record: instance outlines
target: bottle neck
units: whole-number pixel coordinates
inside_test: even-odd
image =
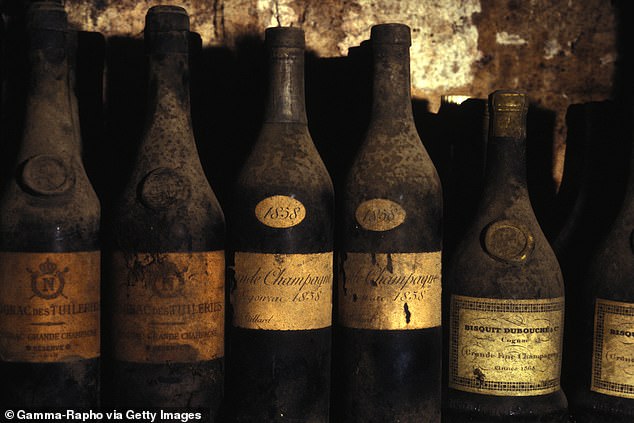
[[[182,120],[185,116],[189,122],[190,112],[189,67],[187,54],[176,53],[151,55],[148,62],[149,102],[150,121],[170,119]]]
[[[512,200],[524,197],[528,201],[528,196],[526,176],[526,141],[525,137],[506,137],[490,136],[487,147],[487,163],[485,176],[483,197],[491,204],[493,199],[498,197],[503,200]]]
[[[268,123],[294,123],[307,124],[305,105],[304,72],[304,50],[299,48],[278,47],[270,49],[269,62],[269,88],[268,99],[265,111],[264,121]]]
[[[19,161],[41,154],[51,154],[63,157],[80,157],[80,137],[77,111],[74,107],[74,90],[72,86],[71,64],[67,48],[68,39],[63,32],[52,32],[53,43],[43,48],[33,48],[29,50],[29,69],[30,73],[26,104],[26,110],[22,143],[19,157]]]
[[[188,57],[186,53],[158,53],[149,55],[148,59],[148,118],[146,122],[145,134],[142,141],[141,159],[150,157],[157,163],[146,163],[149,166],[169,165],[180,160],[180,156],[187,157],[193,154],[197,154],[194,139],[190,110],[189,72]],[[178,157],[168,151],[177,152]]]
[[[405,44],[379,44],[373,46],[373,97],[372,120],[404,120],[413,122],[413,117],[411,99],[409,46]]]

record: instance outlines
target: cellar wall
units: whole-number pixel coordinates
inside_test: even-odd
[[[185,7],[191,16],[191,29],[199,35],[192,65],[192,109],[197,141],[205,169],[222,202],[259,130],[265,94],[266,68],[262,42],[264,28],[276,25],[299,26],[305,30],[308,54],[306,76],[309,123],[316,144],[336,182],[342,177],[362,138],[367,122],[369,103],[370,61],[350,59],[369,36],[371,25],[384,22],[403,22],[412,28],[411,64],[414,111],[419,131],[443,178],[447,149],[443,145],[442,127],[435,121],[442,96],[452,94],[484,99],[492,90],[502,88],[527,90],[538,124],[529,140],[529,180],[538,211],[550,208],[564,177],[568,132],[567,118],[570,105],[613,99],[618,101],[630,97],[631,48],[623,42],[631,31],[625,21],[631,14],[631,2],[624,0],[431,0],[293,0],[64,0],[72,27],[80,30],[78,60],[78,89],[88,170],[105,202],[117,194],[135,153],[135,143],[141,136],[145,102],[145,82],[142,37],[145,13],[152,5],[172,3]],[[21,0],[1,0],[2,14],[9,29],[23,9]],[[109,169],[115,165],[123,169],[114,176]]]

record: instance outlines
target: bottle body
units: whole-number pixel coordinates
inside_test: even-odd
[[[409,90],[409,28],[404,25],[387,24],[372,27],[374,66],[374,103],[373,116],[364,142],[350,170],[344,188],[340,240],[337,319],[334,362],[336,382],[335,393],[337,421],[392,422],[440,422],[441,363],[442,349],[441,314],[441,231],[442,197],[438,175],[418,136],[413,120]]]
[[[615,422],[626,422],[634,420],[634,378],[631,371],[631,364],[634,353],[634,346],[631,342],[631,328],[634,323],[634,292],[631,275],[634,270],[632,231],[634,223],[634,180],[630,160],[630,172],[624,202],[606,237],[600,242],[589,263],[582,289],[582,294],[579,306],[578,355],[578,365],[581,369],[571,392],[571,406],[578,422],[583,423],[606,421]]]
[[[109,348],[111,355],[110,400],[113,406],[144,407],[184,407],[205,409],[205,421],[215,421],[223,395],[224,373],[224,216],[200,164],[191,125],[189,98],[187,41],[189,24],[186,12],[181,7],[159,6],[149,10],[146,22],[146,42],[149,48],[149,118],[133,172],[114,213],[110,230],[111,242],[108,254]]]
[[[484,194],[477,214],[470,228],[455,253],[448,275],[449,338],[447,352],[448,374],[447,413],[451,421],[516,421],[565,422],[567,405],[560,383],[564,306],[564,287],[559,265],[538,224],[529,201],[525,177],[525,120],[527,105],[525,96],[515,92],[496,92],[490,96],[491,124],[489,134],[487,173]]]
[[[42,2],[33,4],[28,13],[30,43],[29,52],[30,74],[24,131],[16,168],[5,185],[0,204],[0,294],[2,298],[0,372],[3,380],[11,381],[2,388],[2,403],[7,406],[40,407],[67,406],[95,407],[99,405],[100,369],[100,248],[99,244],[100,204],[83,168],[77,113],[73,106],[74,89],[71,76],[68,32],[65,13],[60,4]]]
[[[278,421],[327,422],[329,411],[333,260],[333,190],[331,181],[308,132],[303,97],[303,31],[293,28],[267,29],[266,36],[270,51],[270,92],[265,121],[255,145],[241,172],[235,188],[231,215],[230,252],[228,259],[232,316],[228,373],[232,420],[240,422],[254,421],[269,422]]]

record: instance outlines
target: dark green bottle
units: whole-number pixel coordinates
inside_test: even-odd
[[[223,213],[206,178],[198,156],[191,123],[188,60],[189,18],[184,8],[173,6],[154,6],[146,15],[145,40],[148,59],[148,117],[132,175],[116,207],[110,231],[112,241],[108,259],[109,335],[111,362],[110,400],[113,407],[183,407],[209,409],[211,421],[215,420],[223,395],[224,373],[224,245],[225,227]]]
[[[240,422],[327,422],[329,417],[333,261],[333,187],[327,171],[313,143],[308,130],[304,99],[304,32],[297,28],[267,28],[265,35],[269,58],[269,91],[263,127],[234,187],[232,208],[229,217],[230,228],[228,265],[231,284],[232,321],[229,344],[228,383],[231,419]]]
[[[571,405],[578,423],[610,422],[615,423],[630,422],[634,420],[634,217],[634,154],[630,159],[630,172],[623,204],[607,235],[598,245],[591,259],[585,276],[583,297],[580,303],[577,346],[578,362],[576,383],[570,393]]]
[[[64,8],[57,2],[32,2],[27,14],[29,77],[24,128],[16,165],[2,192],[0,204],[0,378],[4,381],[0,393],[0,402],[5,408],[26,407],[95,407],[99,405],[100,337],[100,204],[82,164],[79,119],[76,107],[71,62],[73,44]]]
[[[455,253],[447,273],[447,287],[450,301],[447,354],[448,380],[445,418],[450,422],[564,422],[567,417],[567,400],[560,387],[564,306],[564,286],[558,262],[536,219],[529,199],[526,182],[526,121],[528,102],[526,95],[515,91],[497,91],[489,96],[489,128],[485,185],[478,212]]]
[[[338,256],[338,301],[334,382],[337,422],[440,422],[442,336],[441,325],[441,247],[442,193],[438,174],[419,137],[414,123],[410,93],[409,47],[411,43],[409,26],[399,24],[383,24],[372,27],[371,39],[374,62],[372,117],[366,136],[348,174],[343,192],[343,212],[341,228],[341,251]]]

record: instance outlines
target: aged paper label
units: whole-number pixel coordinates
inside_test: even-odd
[[[338,318],[343,326],[364,329],[387,330],[423,329],[441,326],[441,251],[421,253],[343,253],[339,270],[339,303]]]
[[[406,212],[399,204],[393,201],[386,199],[375,198],[362,202],[357,208],[355,212],[355,219],[364,229],[372,231],[386,231],[400,226],[406,220]]]
[[[3,361],[28,362],[66,362],[100,357],[100,251],[88,252],[46,253],[0,252],[0,356]]]
[[[274,254],[235,252],[235,285],[232,289],[231,298],[234,311],[234,326],[251,329],[278,330],[305,330],[325,328],[331,326],[332,312],[333,252],[309,254]]]
[[[608,395],[631,399],[634,398],[634,304],[607,300],[597,298],[595,306],[595,321],[593,359],[591,383],[591,390]]]
[[[120,252],[114,254],[112,263],[113,275],[112,286],[114,290],[113,339],[116,358],[123,361],[144,363],[181,362],[192,362],[213,360],[224,356],[224,251],[205,252],[153,253],[139,253],[127,255]]]
[[[275,228],[288,228],[297,225],[302,222],[306,215],[306,210],[303,204],[294,198],[282,195],[276,195],[264,199],[257,204],[255,208],[255,216],[260,222],[267,226]]]
[[[503,396],[523,396],[542,395],[558,391],[560,384],[560,377],[564,308],[564,298],[523,300],[475,298],[453,295],[451,301],[449,384],[451,388],[483,394]]]

